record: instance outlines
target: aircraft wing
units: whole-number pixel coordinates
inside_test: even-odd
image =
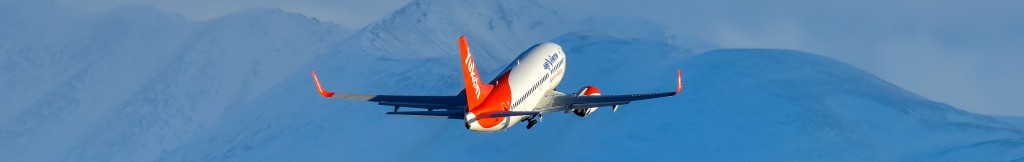
[[[428,112],[435,112],[429,110],[438,109],[444,109],[450,111],[457,111],[461,114],[466,104],[464,91],[458,95],[446,96],[415,96],[393,95],[352,94],[342,93],[336,93],[324,90],[318,80],[318,79],[314,70],[312,74],[317,87],[318,92],[323,96],[327,98],[376,102],[380,105],[393,106],[397,109],[399,107],[419,108],[428,109]],[[422,116],[431,116],[427,114],[415,114]],[[411,114],[395,114],[398,115],[413,115]],[[436,116],[448,116],[443,114],[442,114]]]
[[[414,96],[392,95],[377,95],[355,94],[349,94],[335,93],[332,95],[324,96],[328,98],[375,102],[379,105],[415,108],[432,109],[463,110],[466,102],[464,99],[466,97],[457,95],[453,96]]]
[[[563,111],[574,109],[583,109],[597,107],[611,106],[628,104],[633,101],[672,96],[678,93],[676,92],[661,92],[657,93],[632,94],[620,95],[613,95],[591,96],[562,96],[554,98],[555,101],[549,106],[535,109],[534,111],[544,112]]]
[[[676,91],[665,92],[647,93],[634,94],[612,95],[583,96],[573,95],[563,95],[549,96],[552,97],[548,106],[535,108],[534,111],[541,112],[568,111],[574,109],[584,109],[596,107],[611,106],[628,104],[633,101],[664,97],[673,96],[679,93],[682,89],[681,71],[677,71],[677,87]]]

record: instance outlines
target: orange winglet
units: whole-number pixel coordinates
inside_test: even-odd
[[[314,80],[316,84],[317,89],[320,94],[321,95],[327,98],[328,98],[332,97],[335,93],[324,90],[321,85],[315,72],[316,71],[312,71],[312,75]]]
[[[676,94],[678,94],[682,89],[681,71],[681,70],[682,69],[677,69],[677,89]]]

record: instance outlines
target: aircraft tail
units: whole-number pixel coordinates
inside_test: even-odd
[[[481,103],[489,95],[491,90],[493,86],[489,84],[484,83],[480,78],[471,53],[470,52],[469,48],[464,35],[459,40],[461,57],[461,61],[465,86],[467,101],[467,108],[471,110]]]

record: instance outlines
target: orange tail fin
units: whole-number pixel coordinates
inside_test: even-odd
[[[481,103],[489,94],[493,86],[489,84],[484,83],[480,78],[471,53],[468,46],[464,35],[459,40],[461,57],[461,61],[465,86],[467,101],[467,107],[471,110]]]

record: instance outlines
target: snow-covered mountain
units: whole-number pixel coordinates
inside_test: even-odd
[[[349,32],[340,26],[326,24],[299,14],[287,13],[274,9],[254,9],[208,21],[192,21],[148,7],[128,6],[97,14],[90,14],[36,1],[17,4],[0,17],[4,24],[4,36],[0,38],[0,82],[0,101],[3,105],[0,114],[0,154],[7,161],[142,161],[157,158],[204,128],[217,122],[222,112],[236,104],[249,102],[298,69],[304,69],[315,55],[323,54],[328,47],[341,41]]]
[[[0,80],[0,156],[6,161],[331,161],[466,160],[467,156],[489,161],[560,160],[585,161],[991,161],[1024,160],[1024,133],[1020,128],[923,98],[846,64],[822,56],[790,50],[756,49],[724,49],[684,36],[667,35],[654,23],[632,19],[594,17],[586,20],[565,20],[555,12],[529,1],[478,1],[447,0],[414,2],[384,19],[351,34],[342,27],[274,9],[255,9],[208,21],[191,21],[147,7],[125,7],[97,15],[56,9],[45,2],[15,3],[0,15]],[[308,71],[315,68],[327,88],[341,92],[425,95],[451,95],[462,89],[455,42],[459,35],[467,35],[484,76],[492,75],[521,51],[535,43],[551,40],[564,46],[567,54],[567,74],[559,89],[573,90],[585,85],[594,85],[607,93],[628,93],[673,90],[676,69],[683,69],[684,91],[679,96],[631,103],[614,113],[603,109],[584,119],[571,115],[549,114],[533,131],[522,128],[494,134],[479,134],[463,129],[462,121],[383,115],[391,109],[370,103],[324,99],[316,94]],[[25,17],[46,17],[54,21],[42,21]]]
[[[1024,117],[1014,116],[992,116],[992,117],[1009,124],[1015,125],[1021,128],[1024,128]]]

